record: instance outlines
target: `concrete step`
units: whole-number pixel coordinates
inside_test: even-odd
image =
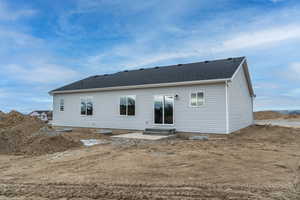
[[[143,134],[148,135],[171,135],[175,134],[175,132],[176,130],[172,128],[173,129],[167,129],[151,128],[146,128],[143,132]]]

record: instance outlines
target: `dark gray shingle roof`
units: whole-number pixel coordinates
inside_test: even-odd
[[[236,58],[231,58],[211,61],[207,61],[194,63],[173,65],[169,66],[157,67],[141,69],[126,71],[118,72],[113,74],[109,74],[93,76],[87,78],[67,85],[59,88],[52,91],[51,92],[59,91],[74,90],[111,87],[128,86],[151,84],[168,83],[178,82],[195,81],[201,80],[224,79],[231,78],[238,67],[242,61],[246,57],[238,57]]]

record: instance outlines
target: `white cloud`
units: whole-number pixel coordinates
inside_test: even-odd
[[[285,0],[270,0],[271,2],[276,3],[283,1]]]
[[[118,45],[104,52],[87,57],[87,65],[92,66],[99,66],[104,65],[130,67],[134,68],[140,66],[145,66],[170,60],[200,58],[207,57],[211,57],[211,55],[228,54],[233,54],[240,51],[252,48],[259,49],[263,49],[268,47],[268,45],[276,45],[283,42],[295,39],[300,39],[300,25],[292,25],[286,25],[252,31],[249,30],[239,34],[231,33],[227,33],[226,38],[233,38],[231,39],[226,39],[219,37],[214,41],[210,41],[205,38],[194,37],[194,35],[185,37],[174,41],[167,41],[163,42],[157,47],[153,47],[154,41],[158,39],[155,34],[149,33],[150,34],[145,33],[142,39],[140,38],[133,42]]]
[[[0,48],[3,46],[5,48],[20,47],[24,47],[28,48],[29,47],[38,46],[43,44],[43,40],[21,32],[12,30],[5,29],[4,27],[0,27],[0,41],[1,43]]]
[[[10,92],[7,90],[3,88],[0,88],[0,100],[1,98],[5,98],[9,96],[10,96]]]
[[[258,96],[254,101],[254,106],[256,111],[259,110],[271,110],[275,109],[280,110],[289,110],[298,109],[300,108],[300,104],[299,97],[297,98],[287,96],[273,95],[274,96],[271,95],[267,96]]]
[[[268,82],[264,81],[265,82],[259,82],[255,83],[254,89],[265,89],[269,90],[272,89],[276,89],[280,88],[280,85],[277,83],[272,82]]]
[[[42,64],[42,63],[37,67],[25,67],[20,65],[12,64],[7,66],[6,68],[6,72],[10,74],[14,79],[20,80],[32,83],[38,83],[47,84],[56,83],[60,83],[72,80],[78,76],[77,72],[71,69],[65,68],[67,67],[57,65],[49,64]]]
[[[8,4],[4,0],[0,0],[0,20],[8,21],[12,21],[20,19],[20,18],[32,16],[36,14],[36,11],[32,9],[27,9],[13,10],[9,8]]]
[[[288,66],[287,67],[286,71],[284,71],[278,72],[279,76],[284,79],[295,81],[299,82],[300,84],[300,78],[299,80],[300,74],[300,62],[294,62],[296,63],[292,63]]]
[[[300,98],[300,85],[299,88],[296,88],[288,90],[284,95],[284,96],[291,97],[296,97]]]
[[[29,99],[32,101],[38,103],[52,103],[52,98],[50,97],[33,97]]]
[[[239,55],[242,50],[264,49],[272,45],[277,45],[283,42],[300,39],[300,24],[298,24],[298,9],[296,13],[293,8],[284,8],[264,13],[257,10],[247,8],[243,9],[219,13],[215,16],[201,21],[201,23],[195,22],[186,23],[182,24],[179,16],[192,15],[195,8],[198,13],[210,6],[222,6],[226,1],[222,0],[213,2],[209,1],[181,1],[171,7],[172,1],[163,1],[158,8],[155,0],[150,3],[144,3],[144,1],[132,3],[124,2],[120,0],[114,1],[105,0],[101,1],[93,0],[78,0],[74,9],[64,13],[59,18],[59,35],[73,39],[83,37],[93,36],[93,38],[109,37],[112,35],[127,38],[125,42],[121,39],[119,44],[105,48],[98,52],[92,52],[90,56],[84,57],[82,63],[90,69],[117,70],[130,67],[132,68],[164,63],[167,61],[176,62],[183,59],[192,61],[199,59],[212,58],[227,56]],[[108,24],[103,23],[100,16],[100,26],[95,26],[96,28],[92,31],[82,23],[86,17],[94,13],[104,13],[105,17],[109,16],[114,19],[109,25],[109,29],[107,29]],[[149,11],[145,20],[128,20],[129,15],[130,16],[144,10]],[[283,20],[278,20],[273,24],[274,20],[279,18]],[[286,25],[287,20],[290,24]]]
[[[249,48],[260,47],[264,47],[264,45],[273,44],[283,41],[294,39],[300,39],[300,25],[298,24],[294,24],[296,25],[291,25],[281,26],[270,28],[265,30],[251,31],[247,31],[246,33],[242,33],[238,35],[231,35],[232,39],[225,40],[220,47],[220,48],[215,49],[215,51],[237,50]]]

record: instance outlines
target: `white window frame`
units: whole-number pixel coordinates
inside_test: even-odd
[[[205,94],[204,90],[198,90],[196,91],[191,91],[189,95],[190,95],[189,97],[190,99],[189,103],[189,107],[196,108],[201,107],[205,105]],[[203,93],[203,103],[200,105],[196,105],[192,105],[192,94],[196,93],[194,94],[196,94],[196,104],[197,104],[198,100],[198,93]]]
[[[94,103],[93,98],[92,96],[86,96],[84,97],[80,97],[80,115],[84,117],[89,117],[93,116],[95,111],[94,107]],[[87,115],[87,103],[89,99],[92,103],[92,109],[93,109],[92,111],[92,115]],[[82,114],[81,111],[81,106],[82,100],[85,101],[86,107],[86,114]]]
[[[60,112],[64,112],[65,110],[65,102],[64,98],[60,98],[59,101],[59,110]]]
[[[118,101],[119,109],[118,108],[119,113],[118,111],[119,116],[126,117],[135,117],[136,115],[136,95],[123,95],[119,97],[119,103]],[[134,115],[128,115],[128,97],[130,97],[134,98],[135,102],[135,111]],[[120,110],[121,112],[120,107],[120,102],[121,98],[125,98],[124,97],[126,98],[126,113],[125,115],[121,115]]]

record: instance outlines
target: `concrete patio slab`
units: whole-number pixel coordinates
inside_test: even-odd
[[[134,132],[136,133],[120,134],[122,135],[111,136],[112,138],[116,138],[133,139],[150,140],[158,140],[170,138],[175,137],[175,135],[159,136],[161,135],[145,135],[141,132]]]

